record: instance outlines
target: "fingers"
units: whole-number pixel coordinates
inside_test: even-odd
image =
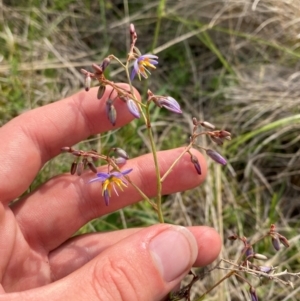
[[[141,196],[133,186],[129,185],[124,191],[119,193],[119,198],[113,191],[109,206],[106,206],[101,192],[101,182],[87,184],[88,179],[95,176],[88,172],[81,177],[66,175],[59,176],[47,182],[34,193],[15,204],[10,207],[13,211],[20,226],[23,230],[25,237],[30,237],[31,245],[43,246],[48,251],[55,249],[66,240],[83,225],[89,221],[97,217],[124,207],[137,201],[141,200]],[[188,154],[184,155],[163,183],[163,194],[168,194],[180,191],[184,191],[195,187],[202,183],[206,174],[206,161],[199,152],[192,150],[194,155],[196,155],[202,168],[202,176],[197,174]],[[156,195],[156,179],[152,155],[148,154],[128,161],[125,168],[134,168],[130,175],[130,179],[147,195],[151,197]],[[161,171],[163,175],[169,167],[182,152],[184,148],[177,149],[159,152],[158,155]]]
[[[72,273],[103,252],[122,240],[142,230],[141,227],[117,231],[102,233],[97,233],[79,236],[71,239],[57,249],[50,253],[49,258],[49,262],[53,276],[53,280],[58,280]],[[220,251],[221,245],[221,239],[217,232],[212,228],[204,226],[197,227],[188,227],[188,229],[194,236],[196,240],[198,252],[194,265],[194,267],[206,266],[216,259]]]
[[[91,89],[88,93],[84,92],[80,92],[63,100],[29,111],[12,120],[0,129],[0,138],[2,147],[0,150],[0,164],[1,168],[0,179],[0,191],[1,201],[6,204],[20,195],[27,189],[43,164],[51,158],[59,154],[62,146],[71,146],[80,141],[93,134],[106,131],[113,128],[106,115],[105,101],[110,95],[111,91],[111,87],[107,87],[104,95],[101,100],[97,100],[97,88]],[[115,128],[130,122],[133,118],[123,101],[116,101],[114,104],[116,108],[118,116]],[[116,96],[114,91],[112,97]]]
[[[19,294],[7,295],[6,300],[40,300],[41,295],[46,300],[104,300],[111,301],[126,300],[131,301],[140,300],[159,301],[169,293],[183,278],[188,272],[197,258],[198,249],[196,240],[190,231],[182,227],[160,224],[142,230],[120,241],[107,249],[77,271],[62,279],[44,287],[32,290]]]

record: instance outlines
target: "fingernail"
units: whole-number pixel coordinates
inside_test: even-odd
[[[149,249],[152,255],[154,261],[163,278],[167,282],[172,281],[181,276],[185,275],[195,261],[198,253],[196,240],[192,234],[186,228],[182,227],[173,227],[160,233],[152,239],[149,245]]]

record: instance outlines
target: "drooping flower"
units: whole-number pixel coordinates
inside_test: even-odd
[[[144,78],[148,78],[148,74],[151,74],[149,70],[146,68],[149,68],[156,69],[155,65],[159,64],[158,63],[157,58],[158,60],[158,57],[154,55],[149,54],[145,54],[138,57],[134,62],[133,69],[130,77],[132,81],[137,74],[139,78],[140,81],[141,79],[141,74]]]
[[[165,97],[156,97],[158,98],[154,101],[157,106],[166,108],[168,110],[175,113],[180,114],[182,113],[179,103],[172,97],[171,96],[167,96]]]
[[[103,173],[105,172],[98,172],[96,178],[90,179],[89,183],[97,182],[101,182],[102,184],[102,194],[104,197],[105,203],[108,207],[109,203],[109,200],[111,196],[111,190],[114,189],[115,193],[118,195],[116,188],[117,185],[123,191],[123,187],[127,187],[127,180],[123,179],[125,175],[129,174],[132,170],[133,169],[128,169],[120,172],[114,171],[116,172]]]

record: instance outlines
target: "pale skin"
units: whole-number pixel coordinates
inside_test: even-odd
[[[86,184],[88,180],[94,177],[94,173],[86,172],[80,177],[68,174],[59,175],[51,179],[36,190],[12,204],[10,203],[26,191],[43,165],[52,158],[58,155],[62,146],[71,146],[93,134],[105,132],[129,123],[133,118],[122,101],[116,103],[118,117],[116,127],[111,125],[105,114],[105,100],[111,92],[108,87],[102,100],[96,99],[97,89],[92,89],[87,93],[83,91],[65,99],[25,113],[9,122],[0,129],[1,146],[0,151],[1,168],[0,177],[0,254],[0,300],[162,300],[173,288],[177,286],[192,266],[204,266],[210,263],[217,257],[221,247],[220,237],[213,229],[203,226],[190,227],[185,233],[191,250],[186,256],[188,259],[186,268],[175,277],[166,281],[148,251],[148,246],[153,238],[165,231],[182,231],[173,226],[161,224],[142,229],[129,229],[118,231],[92,234],[70,238],[79,228],[92,219],[112,212],[141,200],[139,193],[130,185],[118,197],[113,192],[109,206],[105,206],[101,191],[101,183]],[[193,188],[202,183],[206,174],[206,162],[200,153],[193,151],[202,166],[202,176],[197,174],[187,155],[178,163],[163,184],[163,193],[168,194]],[[134,168],[129,178],[149,196],[154,196],[156,188],[155,175],[151,153],[128,161],[125,168]],[[181,152],[182,148],[159,152],[159,159],[162,175]]]

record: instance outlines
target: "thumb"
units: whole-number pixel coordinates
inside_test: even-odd
[[[112,301],[123,300],[121,301],[149,300],[158,301],[164,298],[170,291],[176,287],[191,268],[197,257],[198,251],[196,240],[190,231],[183,227],[161,224],[144,229],[122,240],[104,251],[84,266],[75,272],[60,280],[49,285],[25,292],[21,300],[86,300],[95,301],[101,300]],[[18,294],[19,300],[23,293]]]

